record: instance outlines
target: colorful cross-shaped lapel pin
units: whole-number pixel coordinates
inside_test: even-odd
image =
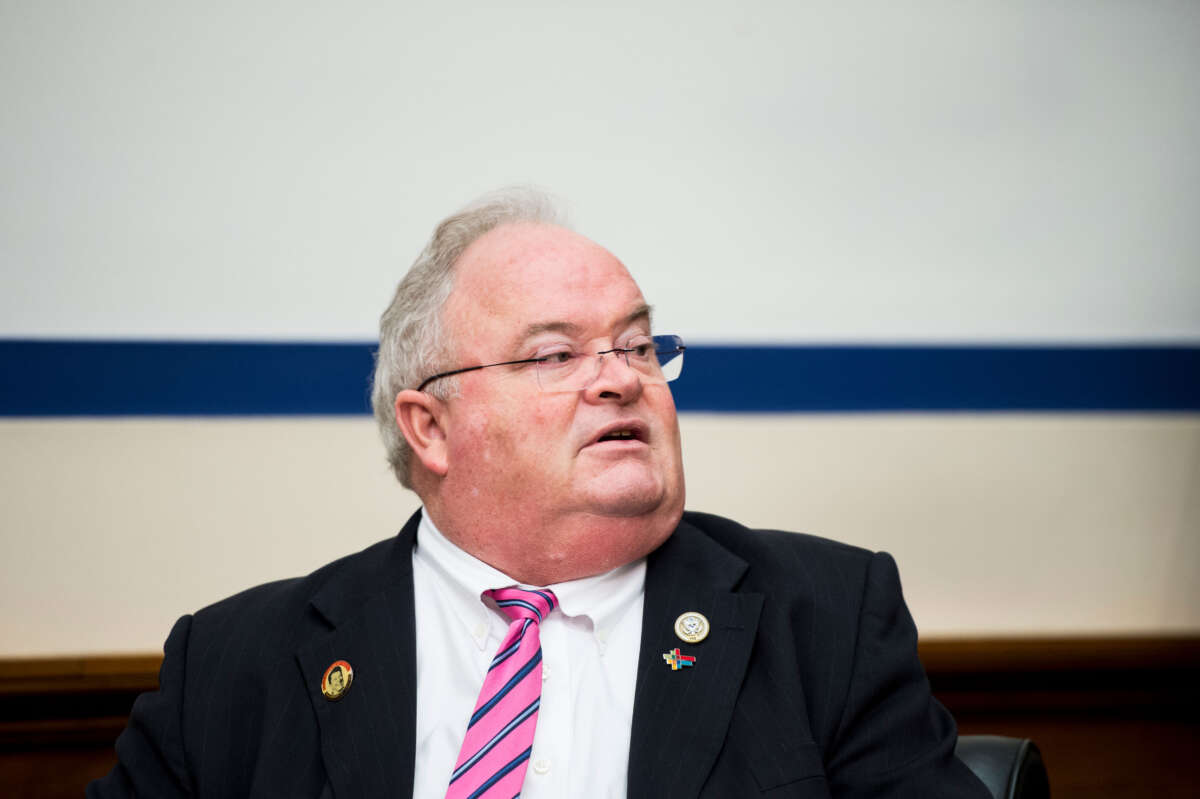
[[[683,655],[678,647],[662,655],[663,659],[671,668],[674,672],[682,668],[695,666],[696,656]]]

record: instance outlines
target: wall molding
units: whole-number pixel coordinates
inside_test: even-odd
[[[1200,713],[1200,689],[1194,675],[1200,671],[1200,635],[1164,635],[1156,636],[1120,636],[935,639],[918,644],[934,693],[956,716],[1025,713],[1138,716],[1153,718],[1182,718]]]
[[[119,655],[25,658],[0,658],[0,697],[19,696],[46,693],[84,693],[108,691],[138,691],[153,690],[157,685],[158,672],[163,656],[154,654]]]
[[[983,638],[940,638],[920,642],[919,650],[935,693],[956,715],[1011,714],[1015,712],[1109,714],[1179,717],[1200,712],[1200,690],[1194,675],[1200,672],[1200,634],[1167,636]],[[162,655],[144,654],[27,658],[0,658],[0,747],[75,745],[90,743],[109,745],[122,728],[133,700],[139,693],[155,689]]]
[[[953,712],[962,732],[1032,737],[1045,756],[1054,795],[1062,799],[1102,796],[1118,798],[1190,796],[1194,791],[1189,772],[1168,765],[1189,761],[1200,742],[1200,693],[1195,676],[1200,670],[1200,634],[1167,636],[980,638],[942,638],[923,641],[918,645],[935,694]],[[51,799],[79,796],[87,782],[108,772],[115,763],[114,741],[125,726],[135,695],[156,687],[161,655],[133,654],[76,657],[0,658],[0,792]]]
[[[1047,675],[1086,672],[1106,673],[1133,671],[1181,673],[1200,668],[1200,633],[1192,635],[1085,636],[1055,637],[977,637],[933,638],[919,642],[919,654],[930,678],[957,675],[1036,674]],[[0,657],[0,698],[50,693],[59,694],[154,690],[163,656],[154,653],[37,657]]]

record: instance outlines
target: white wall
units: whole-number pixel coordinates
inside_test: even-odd
[[[1200,4],[1189,2],[836,3],[533,5],[66,3],[9,0],[0,14],[0,337],[366,340],[398,279],[439,218],[483,191],[516,181],[544,185],[571,201],[577,226],[624,258],[657,308],[661,327],[700,341],[1006,341],[1045,342],[1200,341]],[[894,551],[922,631],[932,634],[1200,630],[1200,416],[687,416],[683,421],[691,506]],[[231,420],[148,419],[0,421],[0,655],[155,650],[175,616],[252,583],[302,572],[393,532],[416,502],[388,478],[368,418]]]
[[[399,4],[56,2],[8,0],[0,13],[0,335],[357,339],[371,337],[384,300],[438,218],[485,190],[516,181],[545,185],[573,202],[580,227],[626,260],[673,327],[696,340],[786,340],[1171,339],[1200,337],[1200,92],[1200,6],[1193,2],[789,2],[521,3]]]

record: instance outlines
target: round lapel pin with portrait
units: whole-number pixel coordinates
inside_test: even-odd
[[[353,669],[346,660],[337,660],[328,667],[324,673],[321,684],[321,691],[325,698],[331,701],[336,701],[342,698],[349,689],[353,679]]]
[[[685,642],[693,644],[703,641],[709,633],[710,627],[709,622],[703,614],[695,611],[689,611],[680,615],[675,622],[674,629],[677,636]]]

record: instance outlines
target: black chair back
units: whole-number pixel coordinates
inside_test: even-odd
[[[1031,740],[989,735],[968,735],[959,737],[955,753],[986,785],[995,799],[1049,799],[1048,777],[1039,749]]]

